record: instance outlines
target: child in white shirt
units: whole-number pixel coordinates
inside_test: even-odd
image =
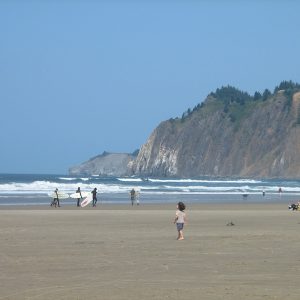
[[[174,221],[174,225],[176,223],[178,234],[177,240],[183,240],[184,238],[183,233],[183,229],[184,225],[186,222],[186,213],[184,212],[185,208],[186,208],[184,203],[183,202],[179,202],[177,205],[177,209],[176,214]]]

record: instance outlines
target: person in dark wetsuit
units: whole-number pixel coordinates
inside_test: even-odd
[[[93,202],[92,203],[93,207],[96,207],[97,199],[97,188],[93,188],[95,189],[91,192],[93,196]]]
[[[136,192],[133,187],[132,190],[130,192],[131,203],[133,207],[134,202],[136,198]]]
[[[76,192],[77,193],[81,194],[80,195],[80,198],[77,198],[77,207],[80,207],[80,200],[82,200],[82,197],[80,188],[79,186]]]

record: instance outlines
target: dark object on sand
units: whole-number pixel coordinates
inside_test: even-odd
[[[299,204],[291,204],[288,208],[290,209],[288,210],[294,210],[292,211],[297,210],[299,209]]]
[[[235,226],[235,225],[232,221],[228,223],[227,224],[226,226]]]

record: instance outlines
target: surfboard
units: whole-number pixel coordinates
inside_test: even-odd
[[[93,198],[92,195],[88,195],[81,203],[80,206],[83,207],[87,206],[88,204],[92,202]]]
[[[81,192],[81,196],[80,193],[74,193],[70,195],[71,198],[78,199],[82,197],[83,198],[84,198],[91,194],[92,193],[86,192]]]
[[[69,198],[69,195],[65,193],[58,192],[58,198],[61,199],[65,199]],[[52,198],[56,198],[57,197],[56,193],[49,193],[48,196]]]

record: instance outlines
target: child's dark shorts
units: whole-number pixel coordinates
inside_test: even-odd
[[[179,231],[181,231],[183,228],[184,227],[184,223],[176,223],[177,229]]]

